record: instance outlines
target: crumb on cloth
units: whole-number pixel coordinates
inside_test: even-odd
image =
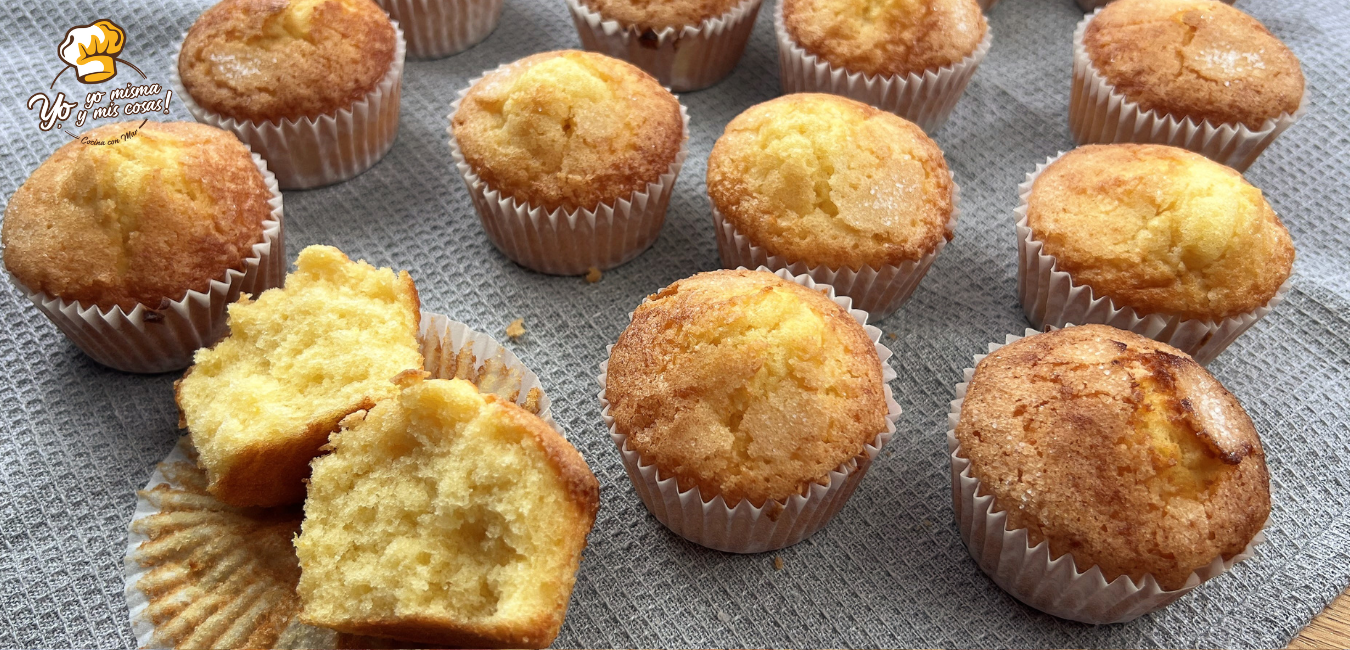
[[[589,283],[597,283],[602,277],[602,273],[597,267],[590,267],[585,276],[585,280]]]
[[[515,340],[523,336],[527,332],[523,324],[523,318],[517,318],[508,325],[505,331],[506,336],[511,340]]]

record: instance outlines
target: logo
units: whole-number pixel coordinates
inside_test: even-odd
[[[88,144],[112,144],[134,137],[139,127],[116,139],[105,141],[81,138],[65,128],[65,122],[73,122],[76,128],[83,128],[88,121],[159,113],[168,114],[174,91],[165,89],[158,83],[136,84],[128,81],[123,87],[114,87],[109,90],[87,90],[82,102],[68,101],[65,91],[57,91],[53,97],[42,91],[29,96],[26,105],[28,110],[37,112],[40,131],[61,130],[72,138]],[[128,42],[126,31],[110,19],[99,19],[87,25],[77,25],[67,30],[57,45],[57,57],[63,65],[47,89],[52,90],[65,72],[73,69],[77,82],[87,85],[101,84],[116,78],[119,63],[133,70],[144,80],[148,79],[145,73],[121,56]]]
[[[58,58],[67,65],[58,73],[57,78],[68,69],[75,68],[78,81],[85,84],[97,84],[111,79],[117,74],[116,62],[123,63],[145,77],[144,73],[128,62],[117,58],[126,43],[125,31],[110,20],[105,19],[86,25],[73,27],[67,31],[57,50]]]

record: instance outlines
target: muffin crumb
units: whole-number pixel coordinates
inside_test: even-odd
[[[602,272],[596,267],[590,267],[584,279],[589,283],[593,284],[599,281],[602,277]]]
[[[777,571],[781,571],[784,569],[785,563],[781,556],[774,556],[773,561],[774,569]]]
[[[526,331],[525,327],[523,325],[523,318],[517,318],[508,325],[505,332],[507,337],[511,340],[516,340],[525,335]]]

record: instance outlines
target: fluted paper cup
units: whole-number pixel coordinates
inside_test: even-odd
[[[851,298],[837,295],[830,285],[815,282],[808,274],[795,275],[785,270],[776,270],[775,275],[811,289],[822,291],[860,324],[872,341],[881,363],[884,394],[887,407],[886,426],[860,453],[829,472],[827,484],[812,483],[804,494],[793,495],[784,502],[768,501],[757,508],[746,498],[729,508],[721,494],[707,498],[698,486],[682,491],[675,477],[661,475],[656,466],[643,460],[628,444],[626,435],[618,433],[605,395],[608,359],[601,363],[599,376],[601,415],[633,485],[649,511],[671,531],[697,544],[717,550],[738,553],[761,553],[793,545],[817,532],[841,509],[858,486],[883,446],[893,437],[901,410],[894,398],[889,383],[898,376],[888,362],[891,351],[880,343],[881,329],[866,325],[868,313],[852,308]]]
[[[1150,573],[1137,582],[1125,574],[1108,583],[1097,565],[1080,573],[1070,552],[1053,559],[1047,541],[1030,546],[1026,529],[1007,530],[1007,515],[987,492],[982,495],[980,481],[971,475],[969,459],[964,456],[955,434],[968,385],[975,372],[974,366],[964,369],[965,382],[958,384],[950,407],[947,439],[950,456],[953,506],[963,542],[980,568],[1003,589],[1027,605],[1057,617],[1092,624],[1104,624],[1126,622],[1166,606],[1201,584],[1221,574],[1254,554],[1254,548],[1265,541],[1264,533],[1259,531],[1242,551],[1227,561],[1220,557],[1191,575],[1182,588],[1174,590],[1163,590]],[[1007,334],[1005,343],[989,343],[989,353],[1024,337]],[[974,356],[976,366],[987,354]],[[1036,330],[1026,329],[1025,336],[1037,335]]]
[[[82,351],[98,363],[124,372],[157,373],[179,370],[190,366],[196,349],[211,346],[226,333],[226,307],[244,293],[256,296],[263,291],[282,284],[286,268],[282,197],[276,179],[260,156],[253,152],[252,158],[272,196],[268,201],[271,211],[270,217],[262,222],[260,240],[254,244],[241,269],[229,269],[218,278],[210,281],[205,291],[189,290],[180,299],[155,306],[140,304],[129,312],[118,305],[108,309],[65,300],[57,296],[29,289],[11,274],[12,283]]]
[[[264,647],[293,648],[378,647],[367,645],[341,645],[338,633],[298,623],[299,602],[292,581],[287,582],[276,564],[285,561],[297,562],[290,538],[298,532],[303,513],[296,505],[278,508],[235,508],[222,503],[206,492],[206,475],[198,467],[186,436],[156,468],[144,489],[137,492],[136,508],[130,523],[123,565],[124,591],[133,632],[140,648],[257,647],[270,639],[253,636],[260,626],[280,633]],[[492,392],[524,406],[534,403],[540,418],[557,428],[537,375],[491,337],[441,315],[423,312],[419,336],[425,367],[433,379],[467,378],[486,392]],[[186,564],[199,575],[210,574],[215,580],[204,584],[193,583]]]
[[[959,62],[949,66],[906,75],[869,75],[836,67],[808,52],[793,40],[785,26],[781,1],[775,11],[775,25],[779,47],[780,74],[784,93],[813,92],[845,96],[895,114],[917,124],[926,132],[931,134],[945,123],[974,73],[992,45],[992,28],[987,26],[985,35],[972,53]]]
[[[644,70],[675,91],[690,91],[702,89],[717,83],[732,72],[742,55],[759,11],[761,0],[744,0],[723,15],[704,20],[697,25],[665,28],[657,31],[626,27],[617,21],[605,18],[585,5],[582,0],[566,0],[584,48],[626,61]]]
[[[405,30],[408,56],[418,59],[435,59],[461,52],[479,43],[494,31],[499,22],[504,0],[375,0]]]
[[[684,105],[680,104],[683,134],[681,147],[666,172],[644,189],[612,203],[602,203],[591,209],[566,210],[560,207],[551,211],[522,202],[489,186],[466,161],[451,125],[447,130],[453,160],[467,188],[488,238],[499,251],[522,266],[543,273],[557,275],[583,275],[593,268],[603,271],[630,261],[652,245],[660,232],[675,181],[688,154],[689,117]],[[451,122],[463,99],[472,87],[488,75],[507,68],[507,63],[475,79],[458,94],[448,118]]]
[[[882,318],[895,312],[908,300],[930,268],[937,256],[948,243],[945,236],[933,251],[918,260],[907,261],[899,265],[885,265],[878,269],[865,264],[858,269],[846,267],[836,269],[826,266],[813,266],[774,255],[754,243],[713,205],[712,212],[719,256],[724,268],[756,268],[762,266],[774,271],[785,269],[796,275],[807,274],[819,283],[831,285],[837,293],[851,298],[855,306],[877,318]],[[953,175],[953,209],[948,222],[948,228],[954,228],[959,216],[959,187],[955,183]]]
[[[1104,324],[1139,334],[1175,347],[1190,355],[1200,364],[1206,365],[1256,322],[1271,312],[1283,299],[1292,286],[1292,278],[1286,280],[1268,302],[1256,310],[1223,319],[1190,319],[1168,314],[1141,314],[1131,307],[1118,305],[1108,296],[1097,296],[1090,286],[1076,283],[1069,273],[1058,269],[1057,258],[1044,252],[1044,242],[1037,238],[1028,224],[1027,209],[1033,184],[1044,169],[1065,154],[1061,152],[1036,168],[1019,187],[1019,205],[1015,210],[1019,260],[1018,268],[1019,296],[1028,320],[1037,328],[1063,327],[1069,324]]]
[[[1084,37],[1087,27],[1100,12],[1100,7],[1080,21],[1074,34],[1073,75],[1069,114],[1070,126],[1077,144],[1144,143],[1169,145],[1189,150],[1231,167],[1241,172],[1246,170],[1275,139],[1307,111],[1307,88],[1297,110],[1266,121],[1259,129],[1254,130],[1243,124],[1213,124],[1207,120],[1198,122],[1188,117],[1181,119],[1153,110],[1145,110],[1119,92],[1095,69],[1084,45]]]
[[[175,49],[171,69],[174,91],[197,121],[230,131],[263,157],[275,174],[281,189],[309,189],[345,181],[373,167],[392,147],[398,133],[400,97],[406,45],[403,32],[395,21],[396,51],[389,70],[368,94],[348,107],[313,118],[285,119],[260,123],[228,117],[205,109],[195,102],[183,85],[178,69],[182,40]]]

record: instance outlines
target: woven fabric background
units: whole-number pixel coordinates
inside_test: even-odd
[[[905,410],[898,433],[840,516],[814,538],[776,554],[738,556],[709,551],[673,536],[648,514],[635,494],[601,422],[595,394],[597,366],[642,297],[677,279],[718,266],[704,181],[706,155],[725,124],[742,109],[780,94],[769,0],[761,11],[752,42],[734,75],[714,88],[681,97],[692,117],[691,156],[679,179],[664,230],[651,250],[595,283],[529,273],[498,254],[484,236],[446,147],[446,114],[454,93],[482,71],[532,52],[580,46],[562,0],[508,0],[500,27],[484,43],[455,57],[406,65],[400,135],[391,153],[372,170],[342,185],[284,195],[289,257],[310,243],[334,244],[352,256],[411,271],[426,307],[502,338],[507,322],[522,316],[530,333],[510,346],[542,379],[559,423],[602,481],[602,503],[558,646],[808,646],[1281,647],[1350,580],[1350,222],[1350,6],[1342,0],[1238,0],[1301,56],[1310,89],[1308,115],[1278,140],[1247,174],[1285,219],[1299,250],[1290,297],[1210,366],[1248,408],[1266,444],[1274,503],[1268,543],[1250,560],[1166,609],[1128,624],[1098,627],[1069,623],[1032,611],[998,589],[969,559],[952,518],[945,434],[949,399],[973,355],[1027,326],[1016,297],[1013,210],[1017,185],[1037,163],[1073,145],[1067,127],[1071,34],[1082,13],[1071,0],[1005,0],[989,14],[995,43],[948,124],[936,134],[962,188],[963,212],[957,233],[909,304],[877,325],[898,338],[882,338],[896,353],[895,395]],[[74,348],[7,282],[0,289],[0,646],[132,646],[121,577],[123,549],[137,490],[178,438],[170,376],[134,376],[99,367]],[[39,130],[25,102],[60,70],[55,46],[68,27],[110,17],[128,31],[127,59],[167,86],[172,46],[210,0],[61,0],[39,3],[6,0],[0,20],[0,196],[7,198],[67,136]],[[66,74],[56,88],[81,98],[86,90]],[[191,119],[177,101],[171,118]]]

